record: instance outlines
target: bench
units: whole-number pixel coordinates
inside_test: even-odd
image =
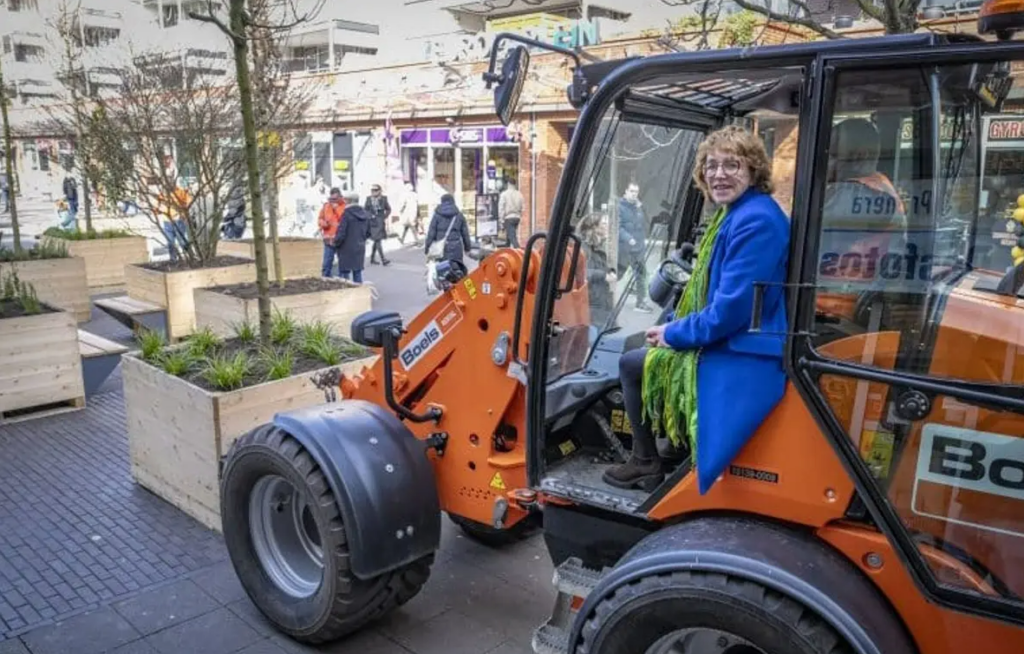
[[[93,334],[79,329],[78,334],[79,349],[82,362],[83,377],[86,399],[92,397],[113,371],[119,363],[121,355],[129,351],[128,347]]]
[[[132,298],[127,295],[95,299],[92,302],[100,309],[137,334],[142,329],[160,332],[167,335],[167,313],[164,307]]]

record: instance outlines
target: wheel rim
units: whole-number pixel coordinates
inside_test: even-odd
[[[768,654],[743,638],[729,632],[708,628],[690,628],[675,631],[661,638],[646,650],[646,654]]]
[[[254,548],[262,568],[277,587],[294,598],[305,598],[314,594],[321,585],[324,565],[320,534],[312,514],[301,493],[286,479],[277,475],[268,475],[258,480],[250,497],[249,507],[250,529]]]

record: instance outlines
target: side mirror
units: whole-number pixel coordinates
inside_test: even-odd
[[[403,322],[399,312],[374,310],[363,313],[353,320],[351,327],[351,337],[354,342],[369,347],[383,347],[385,342],[385,334],[390,333],[395,336],[396,343],[403,330]]]
[[[494,105],[498,117],[504,126],[509,125],[518,105],[529,67],[530,56],[526,47],[520,45],[511,49],[502,66],[500,75],[497,79],[498,83],[494,91]]]

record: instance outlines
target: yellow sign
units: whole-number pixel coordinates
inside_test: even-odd
[[[568,440],[563,442],[559,445],[559,449],[563,456],[567,456],[572,453],[576,450],[576,447],[572,440]]]
[[[495,19],[487,21],[487,29],[494,32],[507,31],[515,31],[534,28],[550,27],[565,21],[565,19],[557,15],[546,13],[533,13],[531,14]]]
[[[349,162],[346,160],[335,160],[333,166],[334,170],[348,171],[349,167]]]
[[[492,478],[490,482],[490,487],[499,490],[506,490],[506,486],[500,474],[501,473],[496,472]]]
[[[295,161],[295,170],[309,170],[310,165],[308,161]]]
[[[894,434],[883,431],[866,430],[862,431],[861,449],[861,456],[876,478],[883,479],[888,477],[893,456],[894,444]]]
[[[477,291],[473,282],[469,277],[463,282],[471,299],[476,299]]]
[[[611,412],[611,427],[614,432],[628,434],[632,434],[631,424],[627,415],[623,409],[616,409]]]

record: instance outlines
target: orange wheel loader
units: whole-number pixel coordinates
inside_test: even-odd
[[[281,632],[312,644],[344,637],[413,598],[428,580],[444,512],[474,538],[500,546],[540,527],[554,565],[557,598],[550,620],[532,634],[535,652],[584,654],[1019,654],[1024,651],[1024,267],[1024,225],[1016,196],[996,201],[981,182],[1001,173],[981,168],[980,132],[988,114],[1024,113],[1024,45],[1011,38],[1024,20],[1024,2],[1001,0],[983,10],[978,36],[921,34],[671,54],[582,65],[576,53],[508,34],[498,35],[485,78],[505,125],[514,114],[532,55],[576,59],[568,98],[580,111],[546,233],[534,233],[522,249],[500,249],[481,258],[473,271],[446,261],[436,267],[442,293],[407,326],[396,313],[369,311],[352,324],[352,339],[380,352],[374,365],[340,381],[341,400],[280,414],[236,442],[222,464],[222,528],[234,567],[252,601]],[[751,333],[785,342],[786,395],[707,493],[700,495],[688,452],[668,460],[673,470],[656,488],[624,490],[604,483],[601,472],[628,456],[632,441],[617,368],[622,354],[643,345],[645,329],[667,319],[689,276],[689,260],[711,210],[691,179],[696,149],[708,132],[736,122],[759,134],[771,156],[777,199],[791,218],[786,333],[768,333],[760,326],[766,285],[748,288]],[[647,232],[642,257],[625,262],[620,231],[625,189],[637,186]],[[1015,268],[994,265],[1001,247],[1014,251]],[[736,378],[734,394],[758,393],[745,379]],[[638,311],[647,295],[664,311]]]

